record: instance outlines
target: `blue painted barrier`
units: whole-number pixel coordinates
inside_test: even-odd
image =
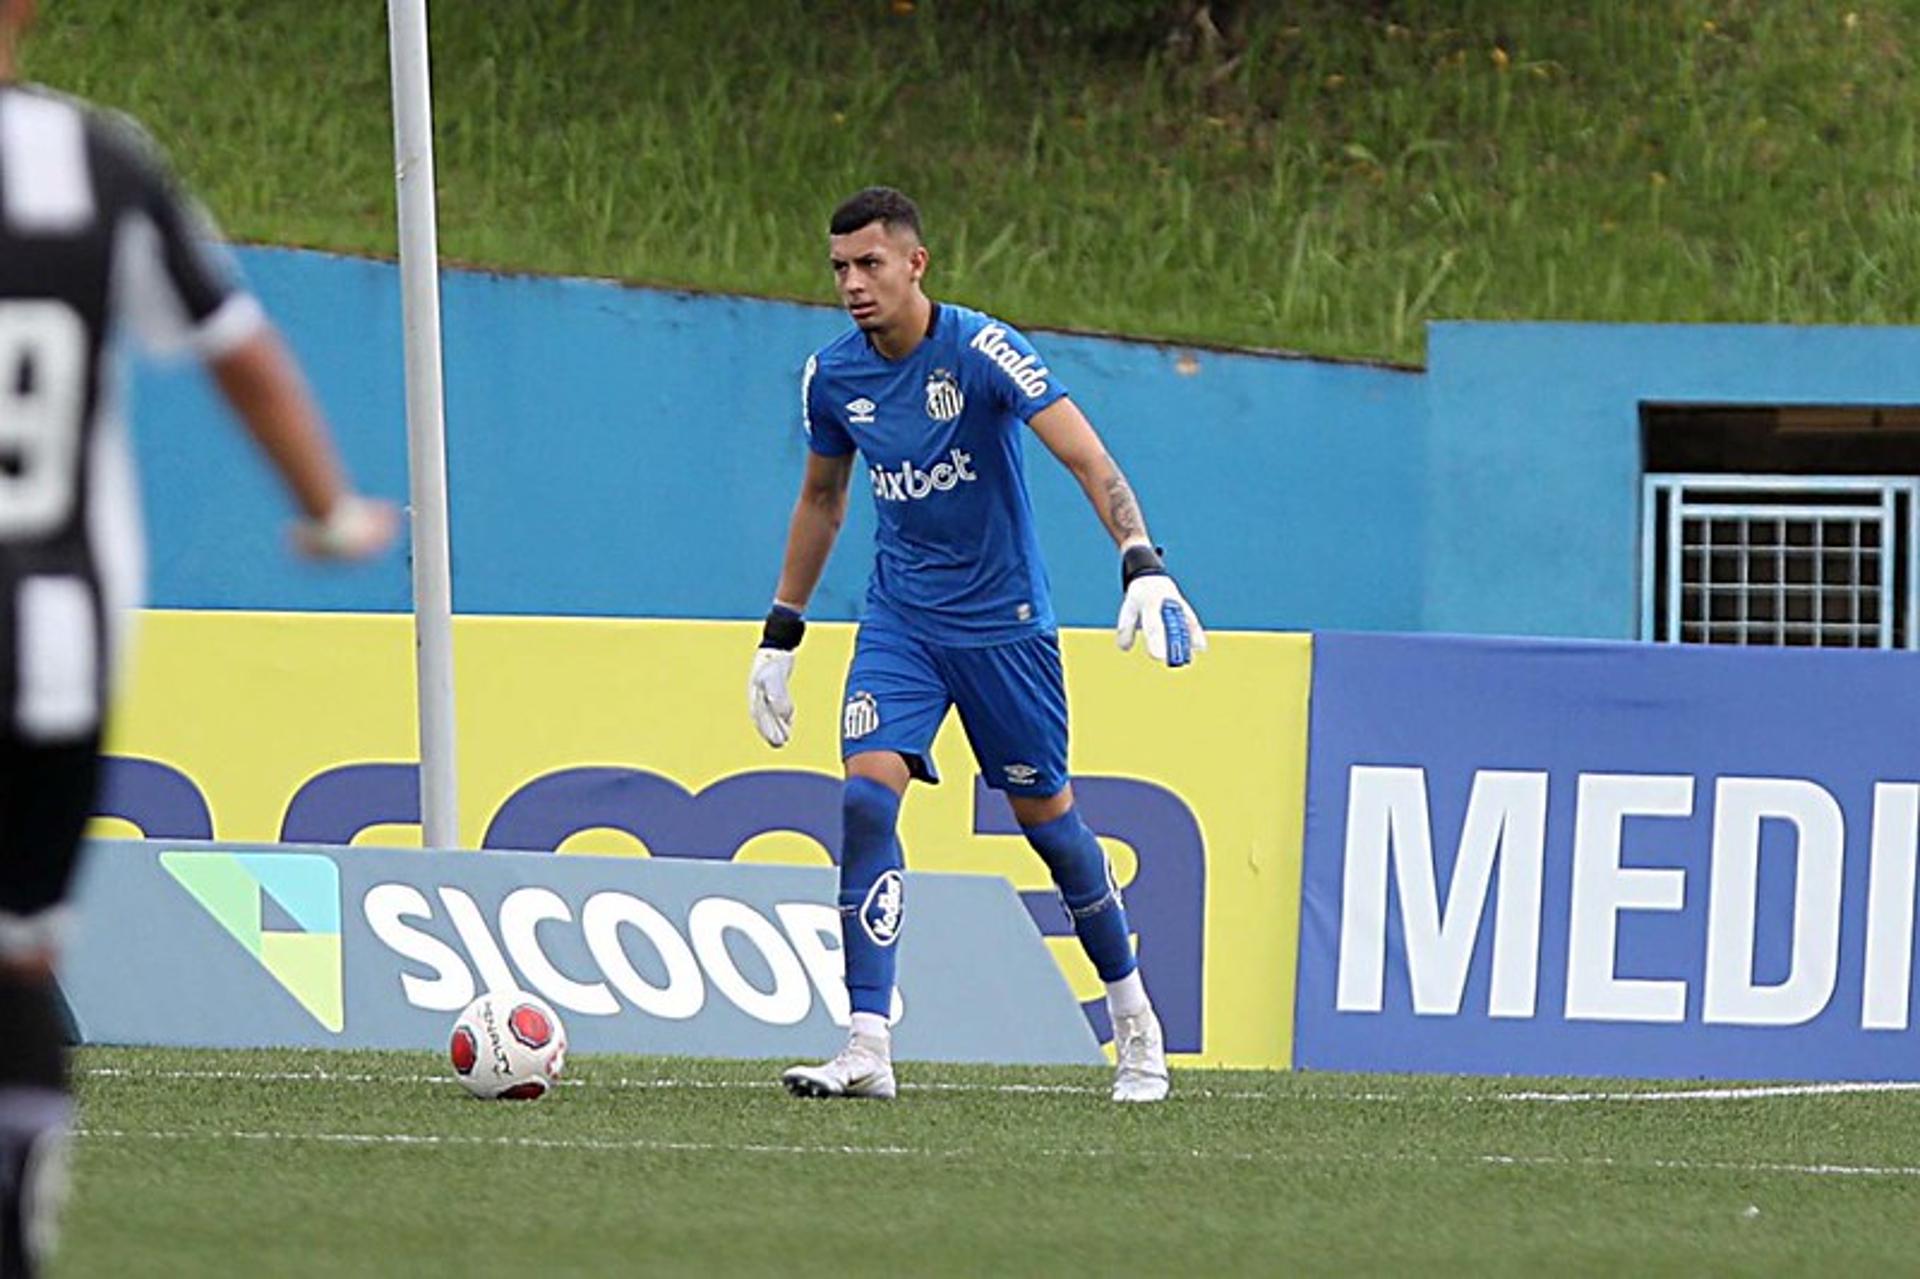
[[[444,1048],[456,1012],[481,991],[515,986],[542,995],[560,1012],[575,1050],[747,1057],[823,1055],[837,1049],[848,1020],[832,870],[666,859],[585,858],[153,841],[97,841],[90,846],[77,894],[81,929],[61,969],[61,984],[86,1042],[237,1047]],[[1073,996],[1009,884],[994,877],[914,873],[906,888],[942,926],[905,933],[895,1052],[905,1059],[1097,1064],[1100,1052]]]
[[[1296,1063],[1307,1068],[1828,1079],[1920,1079],[1920,1035],[1912,1025],[1916,845],[1920,845],[1920,765],[1911,746],[1920,711],[1920,659],[1905,653],[1790,651],[1331,634],[1316,637],[1296,1027]]]

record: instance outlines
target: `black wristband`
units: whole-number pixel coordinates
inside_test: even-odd
[[[1123,592],[1139,577],[1167,574],[1160,549],[1147,545],[1133,545],[1124,550],[1121,562],[1121,576]]]
[[[804,636],[806,625],[800,613],[784,606],[775,604],[765,618],[760,647],[788,651],[796,649]]]

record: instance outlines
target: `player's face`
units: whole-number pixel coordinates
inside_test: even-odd
[[[888,230],[883,222],[875,221],[853,232],[830,237],[830,261],[840,299],[857,326],[868,332],[890,329],[917,296],[929,254],[909,229]]]

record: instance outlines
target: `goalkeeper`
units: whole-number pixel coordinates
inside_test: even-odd
[[[792,1067],[782,1080],[798,1096],[891,1098],[895,1095],[888,1022],[904,903],[896,816],[909,781],[937,782],[930,749],[949,708],[956,707],[987,785],[1005,793],[1026,838],[1047,864],[1085,950],[1106,985],[1117,1056],[1114,1101],[1158,1102],[1170,1087],[1161,1032],[1136,963],[1126,912],[1097,839],[1075,810],[1067,765],[1067,708],[1054,614],[1023,473],[1023,421],[1075,476],[1119,549],[1123,591],[1117,642],[1127,650],[1142,633],[1151,658],[1181,667],[1207,645],[1201,626],[1154,550],[1134,494],[1092,427],[1022,334],[982,313],[930,300],[921,288],[929,260],[916,204],[896,190],[870,187],[847,200],[831,215],[829,248],[838,294],[855,326],[809,359],[802,380],[802,412],[810,449],[774,600],[752,668],[748,699],[755,727],[772,747],[789,740],[794,710],[787,683],[805,627],[802,617],[844,518],[856,450],[866,465],[878,515],[875,563],[845,689],[841,728],[845,773],[839,903],[852,1025],[847,1047],[823,1065]]]

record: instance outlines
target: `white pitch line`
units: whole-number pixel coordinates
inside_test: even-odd
[[[1582,1167],[1645,1170],[1649,1169],[1689,1172],[1731,1172],[1743,1174],[1776,1174],[1845,1177],[1920,1177],[1920,1167],[1828,1164],[1752,1163],[1658,1159],[1640,1160],[1622,1160],[1604,1157],[1582,1157],[1482,1155],[1477,1162],[1492,1165],[1534,1167]]]
[[[611,1140],[585,1138],[485,1137],[454,1135],[383,1133],[318,1133],[244,1130],[199,1132],[175,1130],[146,1131],[80,1128],[72,1134],[82,1139],[181,1141],[302,1142],[343,1145],[421,1147],[469,1146],[598,1151],[645,1151],[711,1153],[867,1155],[880,1156],[940,1155],[946,1153],[907,1147],[834,1145],[784,1145],[747,1143],[676,1142],[647,1139]]]
[[[80,1128],[73,1135],[87,1140],[296,1143],[413,1148],[477,1147],[636,1152],[911,1157],[941,1160],[963,1159],[986,1153],[963,1148],[943,1150],[898,1146],[816,1145],[568,1138],[381,1133],[301,1132],[266,1130],[201,1131]],[[1591,1168],[1858,1178],[1920,1178],[1920,1167],[1830,1164],[1749,1163],[1660,1159],[1623,1160],[1601,1157],[1520,1156],[1496,1154],[1445,1156],[1370,1155],[1332,1156],[1283,1152],[1213,1152],[1201,1150],[1125,1150],[1034,1148],[1022,1153],[1094,1161],[1122,1158],[1187,1158],[1199,1161],[1290,1164],[1377,1162],[1411,1163],[1438,1166],[1454,1163],[1510,1167]]]
[[[206,1069],[142,1070],[117,1067],[86,1067],[74,1072],[82,1077],[129,1080],[200,1080],[273,1083],[284,1082],[420,1085],[446,1085],[458,1082],[450,1075],[386,1075],[318,1070],[280,1072]],[[668,1077],[641,1078],[620,1076],[589,1079],[561,1079],[560,1086],[571,1088],[735,1090],[779,1091],[778,1080],[702,1080]],[[1105,1085],[928,1082],[901,1084],[903,1091],[1008,1094],[1106,1095],[1109,1090]],[[1257,1100],[1287,1095],[1251,1091],[1229,1092],[1197,1089],[1182,1089],[1185,1095],[1219,1099]]]
[[[1362,1092],[1219,1090],[1182,1083],[1174,1095],[1205,1100],[1290,1101],[1349,1103],[1406,1103],[1424,1101],[1521,1103],[1708,1102],[1881,1093],[1920,1092],[1920,1081],[1851,1081],[1770,1085],[1742,1085],[1661,1090],[1519,1091],[1459,1095]],[[272,1083],[291,1082],[379,1085],[449,1085],[457,1082],[451,1075],[389,1075],[318,1070],[277,1072],[211,1069],[140,1070],[118,1067],[86,1067],[76,1071],[81,1077],[138,1080],[199,1080]],[[778,1090],[776,1081],[619,1077],[559,1080],[562,1087],[634,1090]],[[1106,1095],[1105,1085],[1002,1083],[907,1082],[901,1091],[1001,1095]]]
[[[1495,1094],[1497,1100],[1516,1102],[1615,1102],[1719,1101],[1877,1093],[1900,1093],[1920,1091],[1920,1082],[1894,1081],[1858,1081],[1773,1085],[1760,1085],[1668,1090],[1568,1092],[1519,1092]]]

